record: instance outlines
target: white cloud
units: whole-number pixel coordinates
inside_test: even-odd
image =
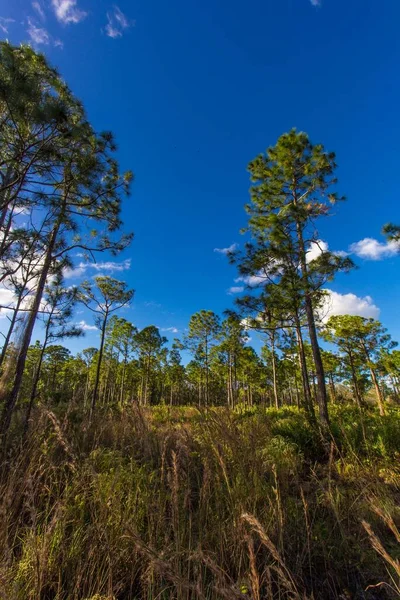
[[[131,259],[126,259],[120,263],[112,261],[108,261],[96,263],[80,262],[75,268],[69,269],[64,270],[64,277],[67,279],[77,278],[83,276],[88,270],[92,269],[97,272],[106,272],[107,274],[117,272],[121,272],[130,269],[131,263]]]
[[[85,272],[86,268],[87,267],[79,266],[75,268],[68,268],[64,270],[63,274],[65,279],[75,279],[82,276]]]
[[[125,259],[122,263],[118,263],[113,261],[109,261],[97,263],[86,263],[87,267],[95,269],[97,271],[104,270],[112,272],[120,272],[125,270],[129,270],[131,265],[131,259]]]
[[[14,304],[16,299],[13,292],[5,287],[0,285],[0,306],[3,308],[0,308],[0,319],[4,319],[9,314],[12,312],[11,308]]]
[[[84,320],[82,320],[79,322],[75,324],[82,329],[82,330],[87,331],[97,330],[98,329],[95,325],[91,325],[87,324]]]
[[[134,21],[129,21],[122,11],[120,10],[118,6],[114,6],[112,12],[107,12],[107,24],[105,30],[107,36],[115,39],[116,38],[122,37],[124,30],[135,24]]]
[[[320,6],[321,4],[321,0],[310,0],[311,4],[316,7]]]
[[[306,253],[306,262],[309,263],[314,260],[318,258],[321,254],[329,251],[329,247],[328,243],[323,240],[316,240],[311,243]],[[342,258],[348,257],[348,252],[341,250],[336,251],[331,251],[332,254]]]
[[[259,285],[267,282],[267,279],[260,271],[257,275],[253,275],[249,276],[239,277],[234,280],[236,284],[237,283],[242,282],[246,283],[249,287],[255,287]]]
[[[34,43],[38,45],[49,45],[51,39],[49,34],[46,29],[37,26],[32,19],[28,16],[28,27],[27,32]]]
[[[8,33],[8,25],[11,23],[15,22],[15,20],[10,18],[8,18],[0,17],[0,31],[1,31],[6,34]]]
[[[179,330],[175,327],[169,327],[167,328],[160,328],[159,327],[160,331],[165,332],[178,333],[179,333]]]
[[[238,245],[239,244],[234,243],[230,246],[225,248],[214,248],[214,252],[226,255],[233,252],[237,249]]]
[[[373,238],[365,238],[355,243],[350,246],[350,251],[358,256],[358,257],[371,260],[381,260],[384,258],[390,257],[400,252],[400,243],[393,241],[382,243]]]
[[[36,1],[35,0],[32,4],[33,9],[37,12],[40,17],[42,21],[45,21],[45,14],[40,2]]]
[[[328,245],[325,241],[321,240],[317,240],[317,241],[311,243],[306,253],[306,262],[309,263],[314,260],[318,258],[321,254],[328,251]]]
[[[51,3],[58,21],[64,24],[68,24],[72,23],[76,24],[83,20],[88,14],[84,11],[80,10],[77,6],[77,0],[51,0]]]
[[[325,322],[333,315],[356,315],[364,317],[378,319],[380,314],[380,309],[373,303],[373,299],[369,296],[359,297],[353,293],[343,294],[327,289],[328,293],[324,301],[324,305],[320,310],[320,319]]]
[[[231,286],[227,291],[228,294],[231,295],[237,294],[242,292],[244,291],[244,287],[242,286]]]

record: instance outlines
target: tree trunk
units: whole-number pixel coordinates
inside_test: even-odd
[[[385,413],[385,408],[384,401],[381,389],[380,388],[376,374],[374,369],[370,366],[370,371],[372,380],[375,388],[380,415],[383,416],[387,413]]]
[[[147,407],[148,401],[148,388],[150,369],[150,356],[149,354],[146,366],[145,380],[144,395],[144,403]]]
[[[51,266],[53,256],[52,256],[60,225],[60,221],[58,221],[50,237],[48,248],[44,260],[44,262],[37,286],[35,296],[30,310],[17,360],[14,381],[10,392],[6,398],[1,417],[0,424],[0,435],[4,435],[8,431],[21,386],[27,355],[35,323],[43,295],[46,282]]]
[[[327,396],[324,371],[320,349],[318,341],[315,323],[314,313],[310,296],[306,293],[305,302],[305,306],[310,339],[314,362],[317,380],[317,388],[316,392],[317,396],[317,401],[319,409],[319,416],[320,422],[323,432],[327,432],[329,429],[329,420],[327,400]]]
[[[122,405],[126,403],[124,401],[125,385],[125,379],[127,362],[127,358],[125,356],[124,358],[122,375],[121,388],[120,397],[120,401]]]
[[[205,357],[206,375],[206,379],[205,400],[205,406],[208,407],[209,401],[209,381],[208,360],[208,340],[206,336],[205,347]]]
[[[337,400],[336,389],[334,382],[332,373],[331,372],[328,376],[330,389],[331,393],[331,399],[332,403],[336,403]]]
[[[103,355],[106,327],[108,315],[107,312],[104,316],[103,321],[101,332],[101,340],[96,370],[95,383],[93,392],[91,405],[89,419],[91,420],[94,413],[95,408],[97,399],[98,391],[100,376],[101,366]]]
[[[12,182],[13,170],[12,166],[8,166],[2,182],[2,188],[0,191],[0,229],[4,226],[8,210],[9,203],[12,201],[11,196],[11,188],[6,187]],[[3,236],[2,244],[4,243],[6,236]]]
[[[372,362],[367,348],[365,344],[361,343],[366,359],[368,363],[372,381],[375,389],[380,415],[383,416],[385,415],[385,411],[384,400],[378,381],[374,368],[372,366]]]
[[[279,410],[279,401],[277,385],[276,363],[275,350],[275,333],[273,330],[270,337],[271,341],[272,359],[273,382],[273,389],[275,408]]]
[[[393,396],[396,402],[400,401],[399,400],[399,395],[396,383],[394,377],[390,374],[389,373],[389,377],[393,390]]]
[[[13,315],[11,319],[10,324],[2,349],[0,357],[0,366],[3,364],[6,354],[17,319],[18,312],[22,302],[22,294],[18,298],[17,303],[13,311]]]
[[[352,352],[348,349],[348,353],[353,383],[354,393],[357,406],[361,409],[362,407],[362,400],[361,395],[359,389],[357,377],[356,375],[354,361]]]
[[[298,351],[303,390],[304,398],[304,405],[306,412],[309,416],[312,421],[314,421],[315,417],[308,374],[305,352],[301,329],[300,321],[297,314],[295,316],[296,329],[296,333],[298,346]]]
[[[228,376],[228,404],[232,409],[234,408],[233,387],[233,369],[231,353],[229,351],[228,356],[229,365]]]
[[[44,342],[41,350],[38,363],[35,372],[31,393],[30,399],[26,415],[24,429],[24,433],[28,432],[30,418],[32,410],[37,393],[37,389],[40,378],[42,365],[45,351],[47,346],[51,321],[51,316],[50,314],[46,325]]]

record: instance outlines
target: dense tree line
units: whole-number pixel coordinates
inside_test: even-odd
[[[13,296],[13,303],[0,307],[7,310],[8,325],[1,352],[0,433],[6,434],[17,406],[23,410],[26,428],[35,402],[68,403],[84,408],[91,416],[97,406],[169,404],[217,405],[262,404],[278,408],[285,403],[303,409],[311,424],[318,424],[323,437],[329,430],[329,403],[350,397],[360,410],[374,397],[382,415],[388,399],[400,400],[400,353],[379,321],[355,316],[333,316],[325,323],[322,313],[326,293],[323,286],[340,272],[348,272],[354,265],[349,257],[320,248],[317,258],[310,259],[310,249],[320,244],[316,223],[331,214],[331,208],[338,200],[335,156],[320,145],[313,145],[306,134],[293,130],[281,136],[276,145],[254,159],[249,166],[252,185],[248,205],[247,240],[243,252],[232,252],[230,258],[247,284],[246,292],[237,302],[236,311],[227,311],[223,319],[211,311],[202,310],[191,317],[186,336],[170,345],[153,324],[140,330],[116,312],[132,300],[134,292],[123,282],[104,275],[73,288],[65,286],[64,271],[73,268],[77,251],[89,261],[104,252],[115,254],[128,247],[133,235],[121,233],[121,201],[129,192],[132,173],[121,173],[115,158],[116,145],[110,132],[97,134],[87,120],[83,107],[45,58],[27,46],[0,44],[0,281]],[[100,333],[99,348],[88,348],[74,357],[61,343],[64,339],[84,334],[80,327],[70,323],[78,302],[90,309]],[[262,337],[263,345],[260,355],[248,344],[251,331]],[[389,240],[399,241],[399,228],[391,224],[384,228]],[[32,345],[33,327],[42,321],[43,340]],[[181,351],[190,352],[191,360],[184,366]],[[321,348],[321,339],[331,345],[329,350]]]
[[[100,406],[124,406],[135,403],[145,406],[160,404],[197,406],[226,405],[233,408],[241,404],[249,406],[260,404],[278,408],[283,405],[303,407],[302,367],[298,355],[299,350],[294,330],[275,336],[273,348],[266,335],[260,357],[253,348],[247,344],[248,334],[243,324],[230,316],[220,323],[218,316],[210,311],[201,311],[193,316],[191,322],[204,323],[203,329],[198,326],[199,339],[208,338],[208,356],[201,341],[193,344],[193,336],[183,342],[176,338],[169,349],[157,326],[149,326],[139,331],[128,320],[115,315],[111,317],[105,329],[103,349],[90,347],[74,356],[67,348],[58,344],[47,345],[37,342],[29,348],[23,383],[23,397],[32,399],[32,390],[47,402],[73,402],[90,410],[93,406],[94,392]],[[333,349],[321,351],[325,383],[328,389],[328,401],[335,403],[351,400],[361,409],[368,403],[376,402],[384,415],[386,400],[400,401],[400,351],[391,349],[395,345],[378,321],[355,316],[333,316],[321,330],[321,335],[332,343]],[[310,392],[312,408],[317,402],[317,376],[310,343],[304,339],[303,346],[307,368],[306,376]],[[194,357],[186,365],[182,365],[182,350],[190,347]],[[212,337],[207,333],[211,318],[215,323]]]

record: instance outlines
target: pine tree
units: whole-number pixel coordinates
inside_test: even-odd
[[[186,344],[195,354],[196,359],[202,364],[205,376],[204,401],[205,406],[208,406],[210,400],[209,393],[209,382],[210,374],[209,363],[210,351],[217,339],[220,332],[220,321],[218,316],[211,311],[202,310],[191,316],[189,323],[189,330],[186,339]]]
[[[134,294],[134,290],[129,290],[126,283],[107,276],[100,276],[95,278],[95,289],[90,282],[84,282],[78,299],[88,308],[95,313],[95,323],[101,332],[99,352],[97,360],[96,374],[95,378],[90,411],[90,416],[92,416],[95,410],[97,400],[100,377],[104,348],[106,330],[109,316],[113,313],[129,303],[132,299]]]
[[[251,191],[251,202],[245,207],[249,216],[248,229],[253,241],[247,245],[246,254],[242,261],[242,270],[246,275],[248,282],[279,284],[290,295],[297,307],[293,314],[299,318],[299,311],[304,309],[315,366],[317,382],[317,401],[319,409],[319,420],[323,437],[327,436],[329,421],[325,377],[317,333],[315,309],[321,294],[321,289],[325,282],[331,280],[337,271],[349,269],[352,265],[350,260],[322,249],[319,257],[310,262],[307,254],[319,241],[315,226],[316,219],[330,214],[330,207],[340,199],[335,192],[329,191],[336,183],[334,172],[336,167],[334,154],[326,152],[322,145],[312,145],[307,135],[293,130],[280,137],[276,145],[260,155],[249,164],[252,184]]]

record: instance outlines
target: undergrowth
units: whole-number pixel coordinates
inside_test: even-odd
[[[89,426],[77,409],[64,414],[38,409],[29,435],[21,444],[18,423],[10,436],[0,475],[0,598],[6,600],[125,600],[135,599],[218,600],[394,598],[400,597],[400,501],[400,409],[392,408],[384,418],[372,409],[365,412],[361,422],[359,412],[351,406],[331,406],[333,440],[329,456],[321,449],[317,436],[298,409],[218,409],[200,412],[192,408],[158,407],[144,411],[134,408],[98,415]]]

